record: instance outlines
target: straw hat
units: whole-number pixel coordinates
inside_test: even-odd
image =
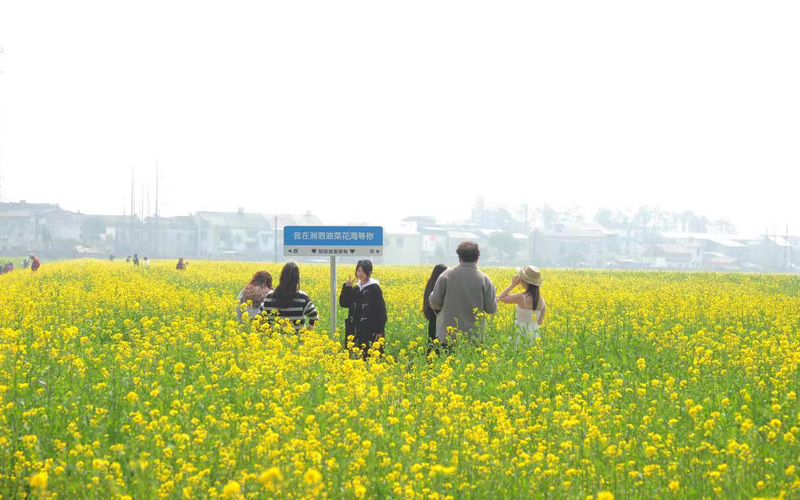
[[[537,267],[533,266],[527,266],[524,268],[518,268],[518,274],[521,280],[529,284],[537,286],[541,286],[543,282],[540,271]]]

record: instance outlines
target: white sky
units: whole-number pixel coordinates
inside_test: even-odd
[[[800,28],[800,1],[630,1],[484,2],[468,1],[340,2],[0,1],[0,160],[4,199],[60,203],[65,209],[118,214],[129,195],[131,166],[136,168],[138,181],[149,178],[154,205],[155,161],[161,165],[162,214],[177,215],[202,209],[294,212],[313,211],[326,222],[363,221],[391,223],[407,215],[432,214],[442,219],[464,218],[477,195],[508,205],[578,204],[590,213],[599,206],[630,207],[646,204],[734,219],[741,230],[762,230],[768,226],[800,234]]]

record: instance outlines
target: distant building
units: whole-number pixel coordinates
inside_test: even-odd
[[[457,264],[456,248],[462,241],[474,241],[482,247],[481,265],[516,266],[530,263],[543,267],[581,267],[630,269],[645,268],[686,270],[800,272],[800,237],[771,234],[757,235],[662,231],[649,227],[606,228],[594,223],[559,222],[526,234],[515,232],[520,226],[506,210],[488,211],[471,223],[455,224],[438,224],[433,216],[409,216],[400,223],[384,225],[384,255],[375,259],[378,264],[414,265]],[[324,224],[313,214],[273,214],[201,211],[193,215],[145,218],[117,215],[89,215],[64,210],[56,204],[18,202],[0,204],[0,255],[18,257],[32,252],[47,258],[95,257],[106,258],[111,254],[122,256],[135,253],[152,258],[190,258],[264,260],[283,259],[282,230],[288,225],[317,226]],[[354,258],[342,258],[343,263],[353,263]],[[308,262],[321,259],[299,257]]]
[[[382,262],[390,263],[393,265],[420,265],[423,263],[422,256],[422,243],[423,235],[417,232],[413,224],[404,223],[396,225],[384,227],[384,252]]]
[[[770,235],[766,235],[761,237],[758,241],[751,241],[748,246],[749,260],[765,271],[783,272],[787,272],[791,270],[791,262],[793,258],[793,247],[791,241],[784,236]]]
[[[673,246],[688,249],[692,255],[689,267],[713,271],[725,271],[752,270],[770,266],[768,252],[763,236],[735,234],[701,233],[691,232],[659,232],[660,243]],[[677,265],[679,258],[666,267],[684,267]]]
[[[702,248],[698,245],[661,244],[657,244],[652,246],[644,253],[643,258],[644,262],[650,267],[657,268],[690,270],[699,269],[702,258]]]
[[[118,254],[136,253],[150,258],[165,257],[173,258],[200,256],[197,252],[198,238],[194,216],[178,216],[174,217],[148,217],[137,233],[135,248],[126,252],[119,251]],[[120,241],[124,246],[127,242],[123,232]]]
[[[648,248],[648,242],[653,241],[653,235],[646,231],[639,229],[609,229],[608,232],[615,235],[615,241],[613,245],[613,257],[605,264],[609,267],[624,268],[640,268],[644,266],[643,261],[643,256]]]
[[[212,259],[233,258],[255,259],[267,254],[268,250],[273,250],[276,236],[274,227],[271,227],[269,219],[263,214],[239,212],[234,213],[222,212],[198,212],[195,216],[195,220],[197,235],[197,246],[195,252],[199,257]]]
[[[121,253],[117,247],[117,228],[124,224],[128,218],[121,215],[86,215],[81,228],[81,235],[80,240],[82,244],[94,249],[105,254]]]
[[[557,267],[605,267],[608,261],[614,258],[617,240],[617,235],[601,226],[556,224],[550,228],[538,228],[534,230],[530,239],[530,245],[531,257],[537,265]]]
[[[482,254],[481,261],[484,265],[507,266],[520,266],[529,264],[531,258],[529,237],[525,234],[508,230],[489,228],[481,228],[476,231],[480,233],[483,244],[481,247]]]
[[[148,217],[145,221],[122,219],[114,230],[116,243],[114,252],[120,255],[134,253],[155,258],[176,258],[181,257],[219,259],[269,260],[282,256],[282,230],[285,225],[321,225],[321,220],[309,213],[303,215],[246,213],[242,210],[238,212],[199,212],[195,215],[172,217]],[[277,236],[274,230],[277,217]]]
[[[421,256],[423,264],[431,264],[446,263],[448,257],[448,237],[446,229],[433,226],[425,226],[418,228],[421,235]]]
[[[703,268],[712,271],[724,272],[731,271],[737,271],[741,269],[741,264],[738,259],[718,252],[702,252],[702,258]]]
[[[67,211],[54,204],[47,204],[29,203],[22,201],[18,203],[0,203],[0,252],[9,255],[26,255],[31,252],[52,257],[67,257],[74,256],[76,247],[80,245],[81,231],[84,215]]]
[[[284,227],[289,225],[308,226],[322,225],[322,220],[309,212],[301,215],[289,214],[266,214],[248,213],[240,210],[234,213],[226,212],[199,212],[195,215],[198,233],[198,255],[205,258],[232,258],[261,259],[274,258],[277,249],[278,258],[282,256],[283,248],[282,231]]]
[[[0,252],[6,255],[26,255],[30,251],[41,252],[41,239],[36,217],[32,211],[25,208],[7,206],[13,204],[0,204]]]

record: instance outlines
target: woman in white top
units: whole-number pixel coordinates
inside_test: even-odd
[[[520,333],[531,339],[539,338],[538,328],[543,323],[546,311],[546,304],[544,298],[540,294],[540,287],[543,281],[539,269],[533,266],[518,269],[518,273],[512,279],[511,283],[498,297],[498,301],[515,305],[515,325]],[[510,295],[510,292],[522,283],[525,288],[524,292]]]

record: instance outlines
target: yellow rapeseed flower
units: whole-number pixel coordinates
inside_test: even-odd
[[[304,483],[308,485],[314,485],[318,483],[322,480],[322,474],[315,469],[311,468],[304,473],[303,478]]]
[[[48,474],[45,470],[35,474],[29,479],[29,484],[32,488],[42,490],[46,489],[48,484]]]
[[[258,479],[261,484],[265,486],[269,484],[273,484],[282,481],[283,477],[280,471],[277,467],[271,467],[264,471],[259,475]]]
[[[223,498],[229,499],[234,498],[238,498],[241,493],[241,485],[237,481],[231,480],[223,487],[222,494]]]

